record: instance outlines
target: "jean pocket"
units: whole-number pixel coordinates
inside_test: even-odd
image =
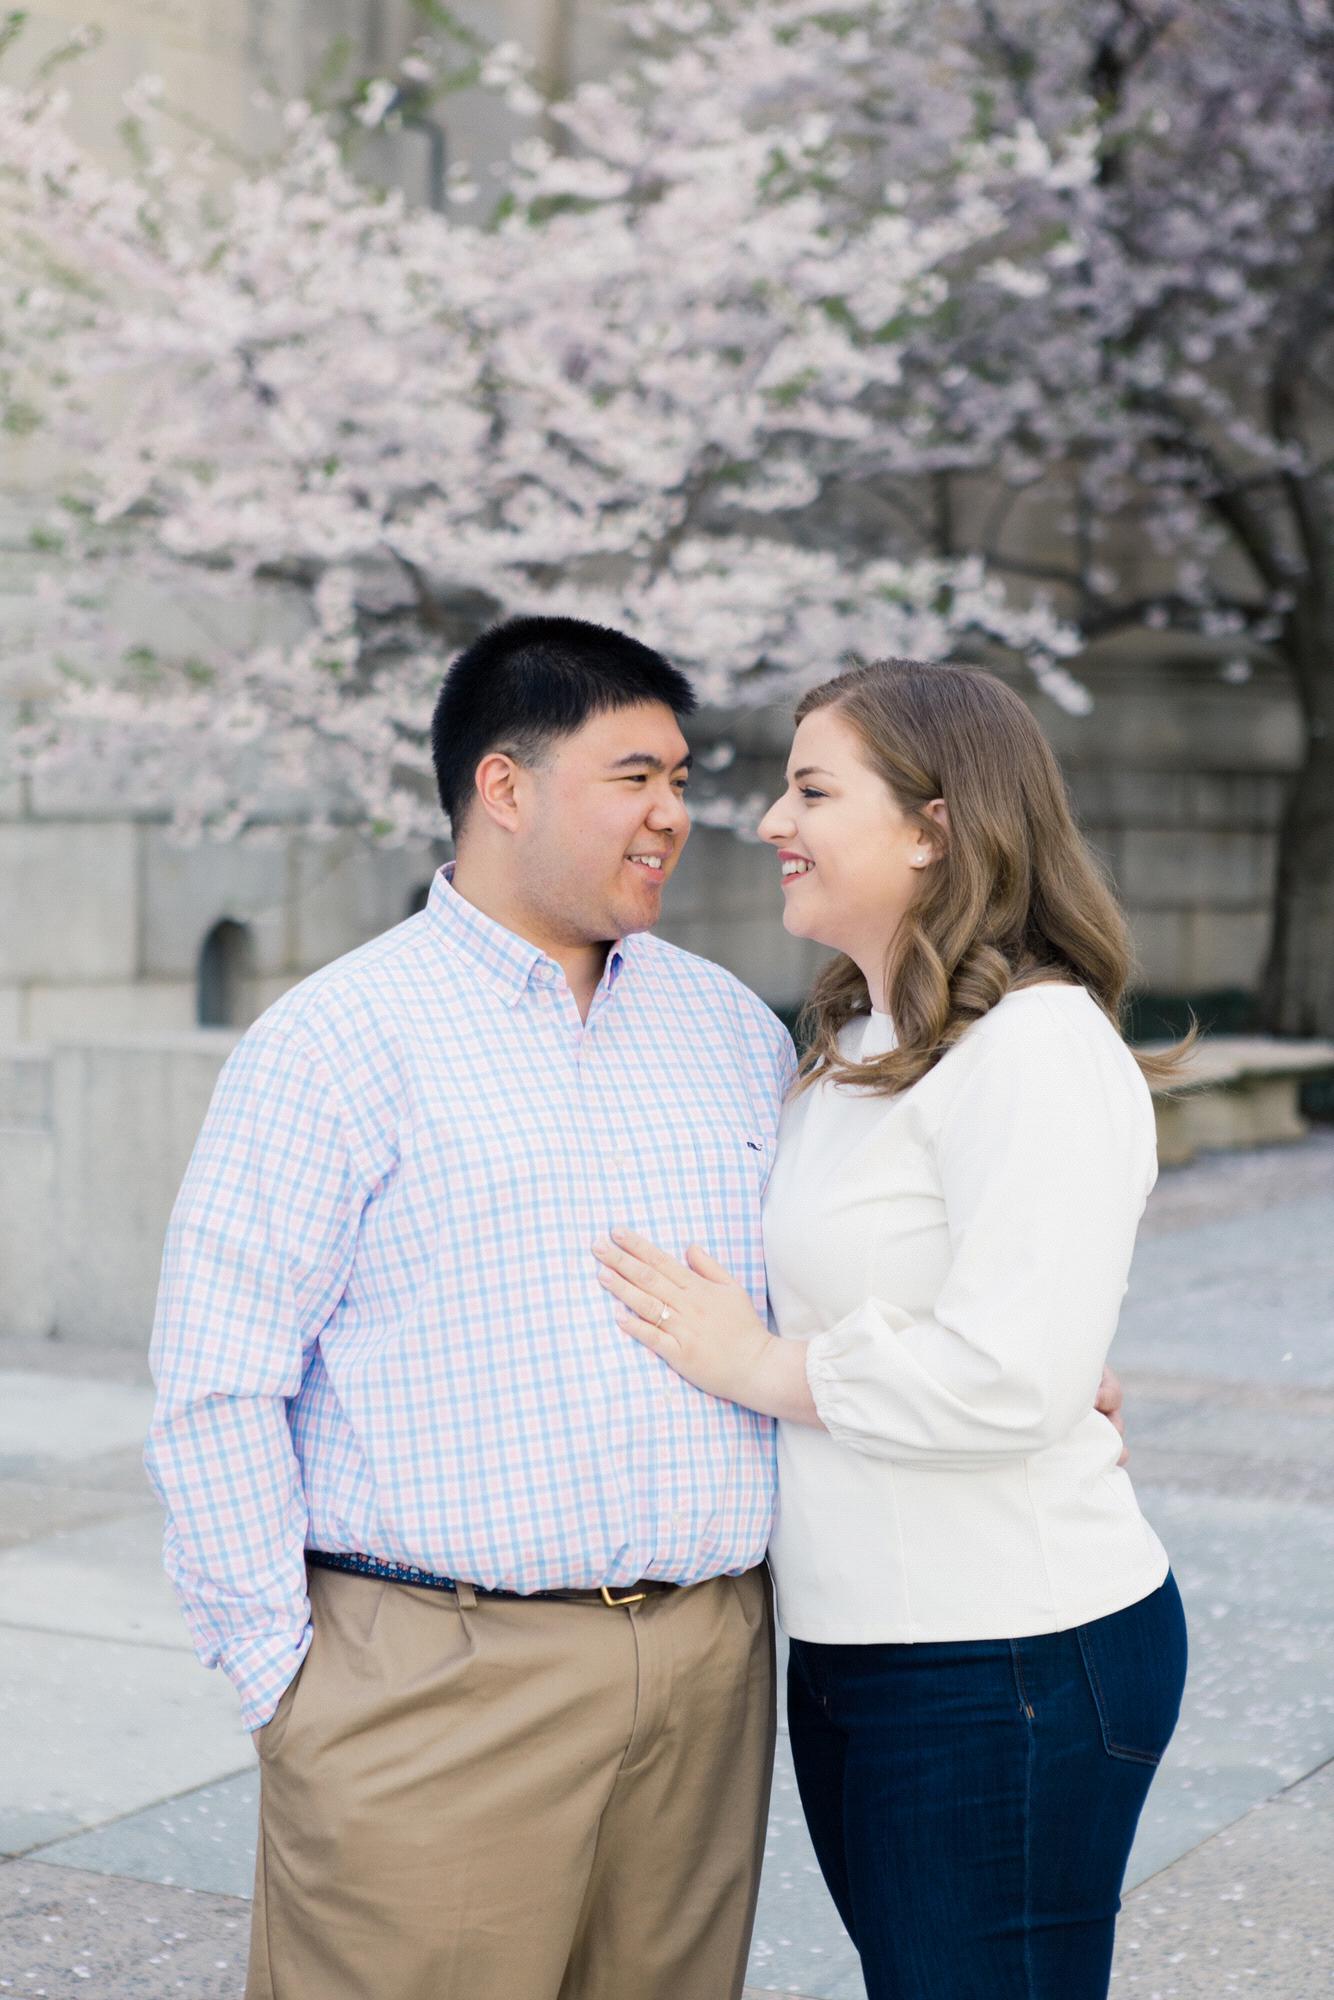
[[[1186,1636],[1184,1615],[1174,1579],[1170,1576],[1148,1599],[1075,1629],[1105,1749],[1109,1756],[1152,1766],[1159,1764],[1174,1731],[1179,1713],[1186,1669]]]

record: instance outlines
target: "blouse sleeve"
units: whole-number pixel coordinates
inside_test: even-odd
[[[1110,1032],[1095,1035],[1046,1006],[1027,1006],[1008,1023],[996,1022],[948,1106],[935,1145],[951,1251],[950,1267],[933,1313],[917,1316],[874,1294],[808,1344],[807,1373],[819,1416],[834,1438],[873,1457],[981,1467],[1002,1457],[1028,1455],[1060,1440],[1090,1413],[1128,1279],[1136,1227],[1156,1170],[1150,1094]]]

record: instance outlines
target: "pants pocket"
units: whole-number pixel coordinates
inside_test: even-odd
[[[311,1654],[309,1645],[295,1673],[285,1688],[272,1717],[255,1733],[254,1740],[257,1754],[262,1757],[270,1753],[284,1732],[296,1695],[297,1685],[304,1676]]]
[[[1159,1762],[1176,1727],[1185,1677],[1187,1641],[1184,1614],[1174,1578],[1170,1576],[1148,1599],[1075,1629],[1105,1751],[1110,1756],[1153,1766]]]
[[[765,1622],[768,1610],[770,1586],[768,1572],[763,1564],[756,1568],[738,1575],[728,1574],[724,1581],[735,1597],[743,1617],[752,1631],[758,1631]]]

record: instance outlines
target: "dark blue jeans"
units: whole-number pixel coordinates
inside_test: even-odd
[[[824,1879],[861,1958],[869,2000],[1103,2000],[1109,1985],[1115,1915],[1135,1829],[1152,1777],[1177,1721],[1186,1668],[1186,1621],[1171,1575],[1158,1591],[1134,1606],[1072,1630],[1016,1640],[847,1645],[792,1641],[788,1689],[791,1742],[801,1798]]]

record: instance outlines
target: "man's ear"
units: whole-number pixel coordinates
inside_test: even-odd
[[[522,767],[511,757],[499,751],[487,754],[477,766],[474,779],[477,798],[475,809],[483,810],[494,824],[509,832],[515,831],[519,816],[517,792]]]

